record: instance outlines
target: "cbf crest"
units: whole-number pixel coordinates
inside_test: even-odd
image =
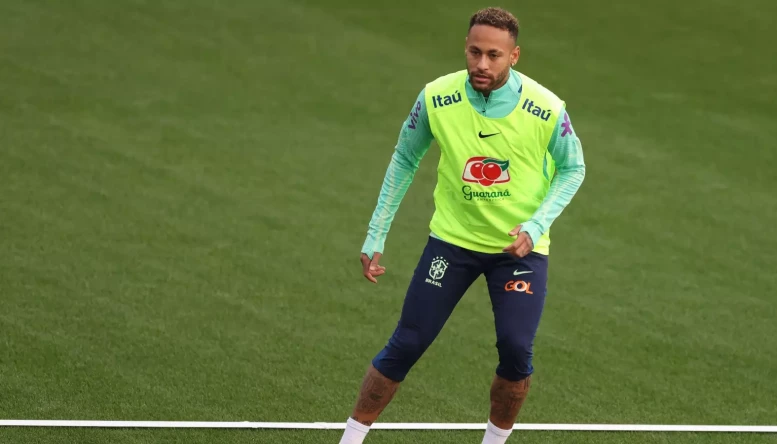
[[[432,279],[426,279],[426,282],[434,285],[440,287],[442,286],[440,282],[436,282],[443,278],[448,267],[448,262],[442,257],[435,257],[432,261],[429,271],[429,275]]]
[[[435,257],[431,263],[431,266],[429,272],[430,277],[435,280],[441,280],[443,277],[448,266],[447,262],[444,258],[440,257]]]

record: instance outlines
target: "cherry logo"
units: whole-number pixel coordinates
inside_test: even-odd
[[[504,183],[510,181],[510,176],[508,171],[509,165],[509,160],[502,160],[486,157],[472,157],[467,161],[462,178],[466,182],[478,183],[484,186],[490,186],[496,183]]]

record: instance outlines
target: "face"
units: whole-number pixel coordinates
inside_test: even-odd
[[[511,66],[516,63],[520,54],[520,49],[507,31],[486,25],[474,25],[467,36],[465,49],[470,82],[474,89],[482,93],[487,93],[504,85],[508,78]]]

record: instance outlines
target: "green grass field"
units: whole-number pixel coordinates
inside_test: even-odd
[[[363,371],[394,329],[406,287],[427,237],[438,155],[434,146],[424,161],[391,229],[383,262],[389,270],[375,287],[362,278],[358,255],[401,124],[425,82],[464,66],[463,46],[469,14],[488,3],[399,1],[372,5],[343,1],[188,1],[0,0],[0,419],[45,419],[344,422],[350,412]],[[566,1],[507,4],[522,22],[520,69],[564,97],[586,154],[587,179],[571,205],[554,226],[548,301],[536,342],[534,385],[519,420],[524,423],[613,423],[777,425],[777,173],[777,104],[777,49],[770,43],[777,4],[771,0],[613,2]],[[491,307],[483,281],[471,289],[380,420],[384,422],[486,422],[488,389],[496,362]],[[30,429],[0,428],[0,443],[334,443],[340,431]],[[650,433],[516,432],[509,443],[775,443],[776,435]],[[483,432],[419,432],[373,431],[366,443],[477,443]]]

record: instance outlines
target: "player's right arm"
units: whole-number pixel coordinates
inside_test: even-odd
[[[423,157],[428,150],[433,139],[425,103],[425,92],[423,89],[419,95],[401,129],[396,146],[384,178],[376,207],[369,222],[367,236],[361,251],[365,278],[376,283],[375,277],[384,273],[385,269],[378,264],[392,222],[401,202],[405,195],[411,183]]]

